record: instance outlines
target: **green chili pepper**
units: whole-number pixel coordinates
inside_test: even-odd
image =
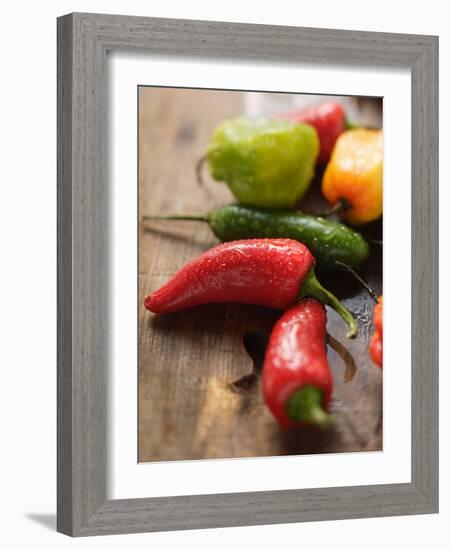
[[[214,233],[220,241],[229,241],[253,238],[290,238],[301,242],[307,246],[315,258],[319,266],[324,269],[339,269],[344,265],[353,268],[359,267],[369,256],[369,246],[366,240],[357,232],[343,224],[304,214],[298,211],[264,209],[239,205],[229,205],[214,210],[205,215],[193,216],[180,216],[158,217],[144,216],[144,220],[166,219],[179,220],[192,220],[207,222]]]
[[[310,125],[294,123],[289,121],[239,117],[227,120],[220,124],[214,132],[206,152],[206,160],[212,176],[215,180],[226,182],[234,195],[242,204],[271,208],[292,207],[304,194],[311,182],[320,147],[318,135],[315,129]]]

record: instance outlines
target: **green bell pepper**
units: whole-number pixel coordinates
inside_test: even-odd
[[[226,182],[233,194],[241,204],[270,208],[293,207],[308,189],[314,174],[314,170],[320,147],[319,139],[316,131],[311,125],[294,123],[284,120],[240,117],[223,121],[214,132],[206,152],[206,160],[212,177],[216,180]]]

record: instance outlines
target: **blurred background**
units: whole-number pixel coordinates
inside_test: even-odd
[[[249,116],[270,116],[302,108],[311,105],[318,104],[329,101],[338,102],[343,105],[348,120],[355,121],[365,126],[372,127],[382,127],[382,98],[372,98],[353,96],[337,96],[281,93],[247,92],[243,92],[243,110]]]

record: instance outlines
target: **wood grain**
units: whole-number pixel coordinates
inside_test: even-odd
[[[357,316],[361,327],[358,339],[350,343],[345,337],[345,327],[337,315],[329,311],[328,331],[347,347],[358,368],[352,381],[344,383],[345,364],[330,348],[329,357],[334,377],[334,389],[331,410],[337,419],[334,428],[325,432],[312,428],[283,432],[270,414],[262,399],[259,376],[254,377],[253,384],[233,385],[235,381],[252,372],[253,362],[243,346],[244,335],[260,331],[268,334],[280,313],[264,308],[236,305],[210,305],[164,316],[153,316],[142,305],[144,296],[158,288],[186,263],[217,242],[207,226],[199,223],[164,222],[141,224],[139,239],[139,462],[176,460],[378,450],[382,449],[382,372],[369,360],[368,341],[372,328],[373,301],[344,273],[322,274],[322,278]],[[232,197],[225,185],[208,180],[204,189],[195,182],[194,163],[202,155],[213,128],[226,117],[243,114],[243,93],[235,92],[142,87],[139,93],[139,202],[141,214],[201,213],[231,201]],[[377,290],[381,291],[381,255],[376,248],[364,275]],[[323,208],[319,191],[319,180],[315,182],[304,202],[310,208]],[[369,111],[374,122],[374,111],[380,120],[380,111],[363,105],[360,110]]]

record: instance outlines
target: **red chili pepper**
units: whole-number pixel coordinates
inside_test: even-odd
[[[234,302],[266,306],[278,309],[285,309],[304,296],[314,297],[334,308],[349,325],[348,337],[354,337],[357,333],[357,324],[354,318],[337,299],[334,295],[321,286],[314,274],[314,259],[308,248],[300,242],[288,239],[253,239],[229,242],[217,245],[183,267],[168,283],[145,299],[144,304],[146,308],[155,313],[169,313],[201,304],[212,303]]]
[[[280,115],[277,117],[300,123],[305,123],[309,124],[315,128],[319,136],[320,144],[320,151],[318,159],[318,163],[324,164],[328,161],[336,141],[339,136],[345,129],[345,115],[343,107],[339,103],[327,102],[316,105],[311,105],[305,108]]]
[[[311,423],[325,426],[330,423],[332,417],[326,412],[331,398],[332,388],[332,377],[327,358],[326,341],[326,311],[323,305],[312,299],[306,299],[286,311],[275,325],[270,337],[264,360],[262,380],[264,398],[269,408],[282,427],[287,429],[296,425]]]
[[[377,303],[374,308],[374,321],[375,331],[371,339],[370,344],[370,353],[373,361],[382,369],[383,361],[382,345],[383,337],[383,298],[384,297],[380,296]]]

